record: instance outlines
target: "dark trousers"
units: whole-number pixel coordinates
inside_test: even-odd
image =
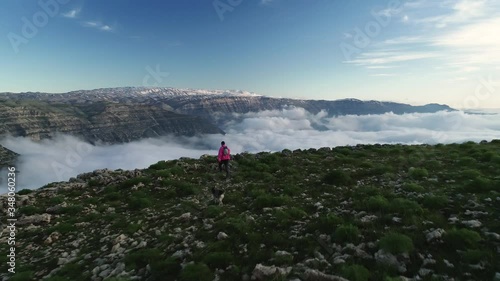
[[[223,160],[219,162],[219,171],[222,172],[222,167],[224,164],[224,169],[226,173],[226,178],[229,177],[229,160]]]

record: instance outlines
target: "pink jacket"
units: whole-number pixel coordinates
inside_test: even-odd
[[[225,146],[221,146],[218,153],[218,160],[219,162],[225,160],[230,160],[230,149],[228,147],[224,145]],[[229,153],[226,155],[224,155],[224,148],[227,147]]]

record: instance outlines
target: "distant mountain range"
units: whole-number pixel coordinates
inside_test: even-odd
[[[332,101],[324,100],[306,100],[260,96],[254,93],[242,91],[201,90],[168,88],[124,87],[76,91],[60,94],[54,94],[34,92],[18,93],[0,93],[0,135],[25,136],[37,140],[53,137],[57,133],[65,133],[79,136],[90,142],[121,143],[149,137],[154,137],[172,134],[176,135],[223,134],[222,123],[217,121],[223,118],[232,118],[234,113],[238,114],[268,110],[279,110],[291,107],[301,107],[314,114],[324,110],[329,116],[350,115],[380,114],[391,112],[396,114],[411,113],[427,113],[453,109],[446,105],[432,104],[417,106],[393,102],[363,101],[355,99],[345,99]]]

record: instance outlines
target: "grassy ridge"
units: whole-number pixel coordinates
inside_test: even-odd
[[[54,271],[47,280],[90,280],[102,273],[104,280],[129,280],[136,275],[144,280],[213,280],[216,273],[221,280],[242,280],[243,276],[250,277],[257,264],[293,269],[287,276],[268,276],[268,280],[285,280],[302,277],[305,270],[314,269],[326,274],[339,275],[350,280],[398,280],[399,276],[413,277],[419,275],[424,280],[491,280],[499,270],[500,141],[489,142],[441,145],[367,145],[252,154],[244,153],[233,156],[231,181],[225,181],[212,156],[159,162],[142,171],[102,171],[83,175],[71,183],[55,183],[36,191],[21,191],[30,201],[19,210],[20,219],[48,212],[47,208],[60,207],[57,211],[50,210],[51,221],[37,224],[33,227],[21,226],[18,233],[18,273],[10,280],[36,280]],[[224,207],[211,204],[209,191],[211,187],[226,189]],[[121,277],[109,273],[103,264],[122,273]],[[394,257],[396,262],[384,262],[382,255]],[[58,233],[60,238],[50,243],[46,240]],[[65,251],[73,260],[60,260]],[[2,272],[6,272],[6,260],[1,260]],[[0,250],[6,252],[6,243],[1,243]],[[220,232],[227,234],[224,238],[218,237]]]

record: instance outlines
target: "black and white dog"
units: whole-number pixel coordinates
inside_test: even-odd
[[[222,203],[224,196],[224,190],[217,189],[213,187],[212,186],[211,192],[212,190],[213,199],[216,204],[223,205],[223,201]]]

